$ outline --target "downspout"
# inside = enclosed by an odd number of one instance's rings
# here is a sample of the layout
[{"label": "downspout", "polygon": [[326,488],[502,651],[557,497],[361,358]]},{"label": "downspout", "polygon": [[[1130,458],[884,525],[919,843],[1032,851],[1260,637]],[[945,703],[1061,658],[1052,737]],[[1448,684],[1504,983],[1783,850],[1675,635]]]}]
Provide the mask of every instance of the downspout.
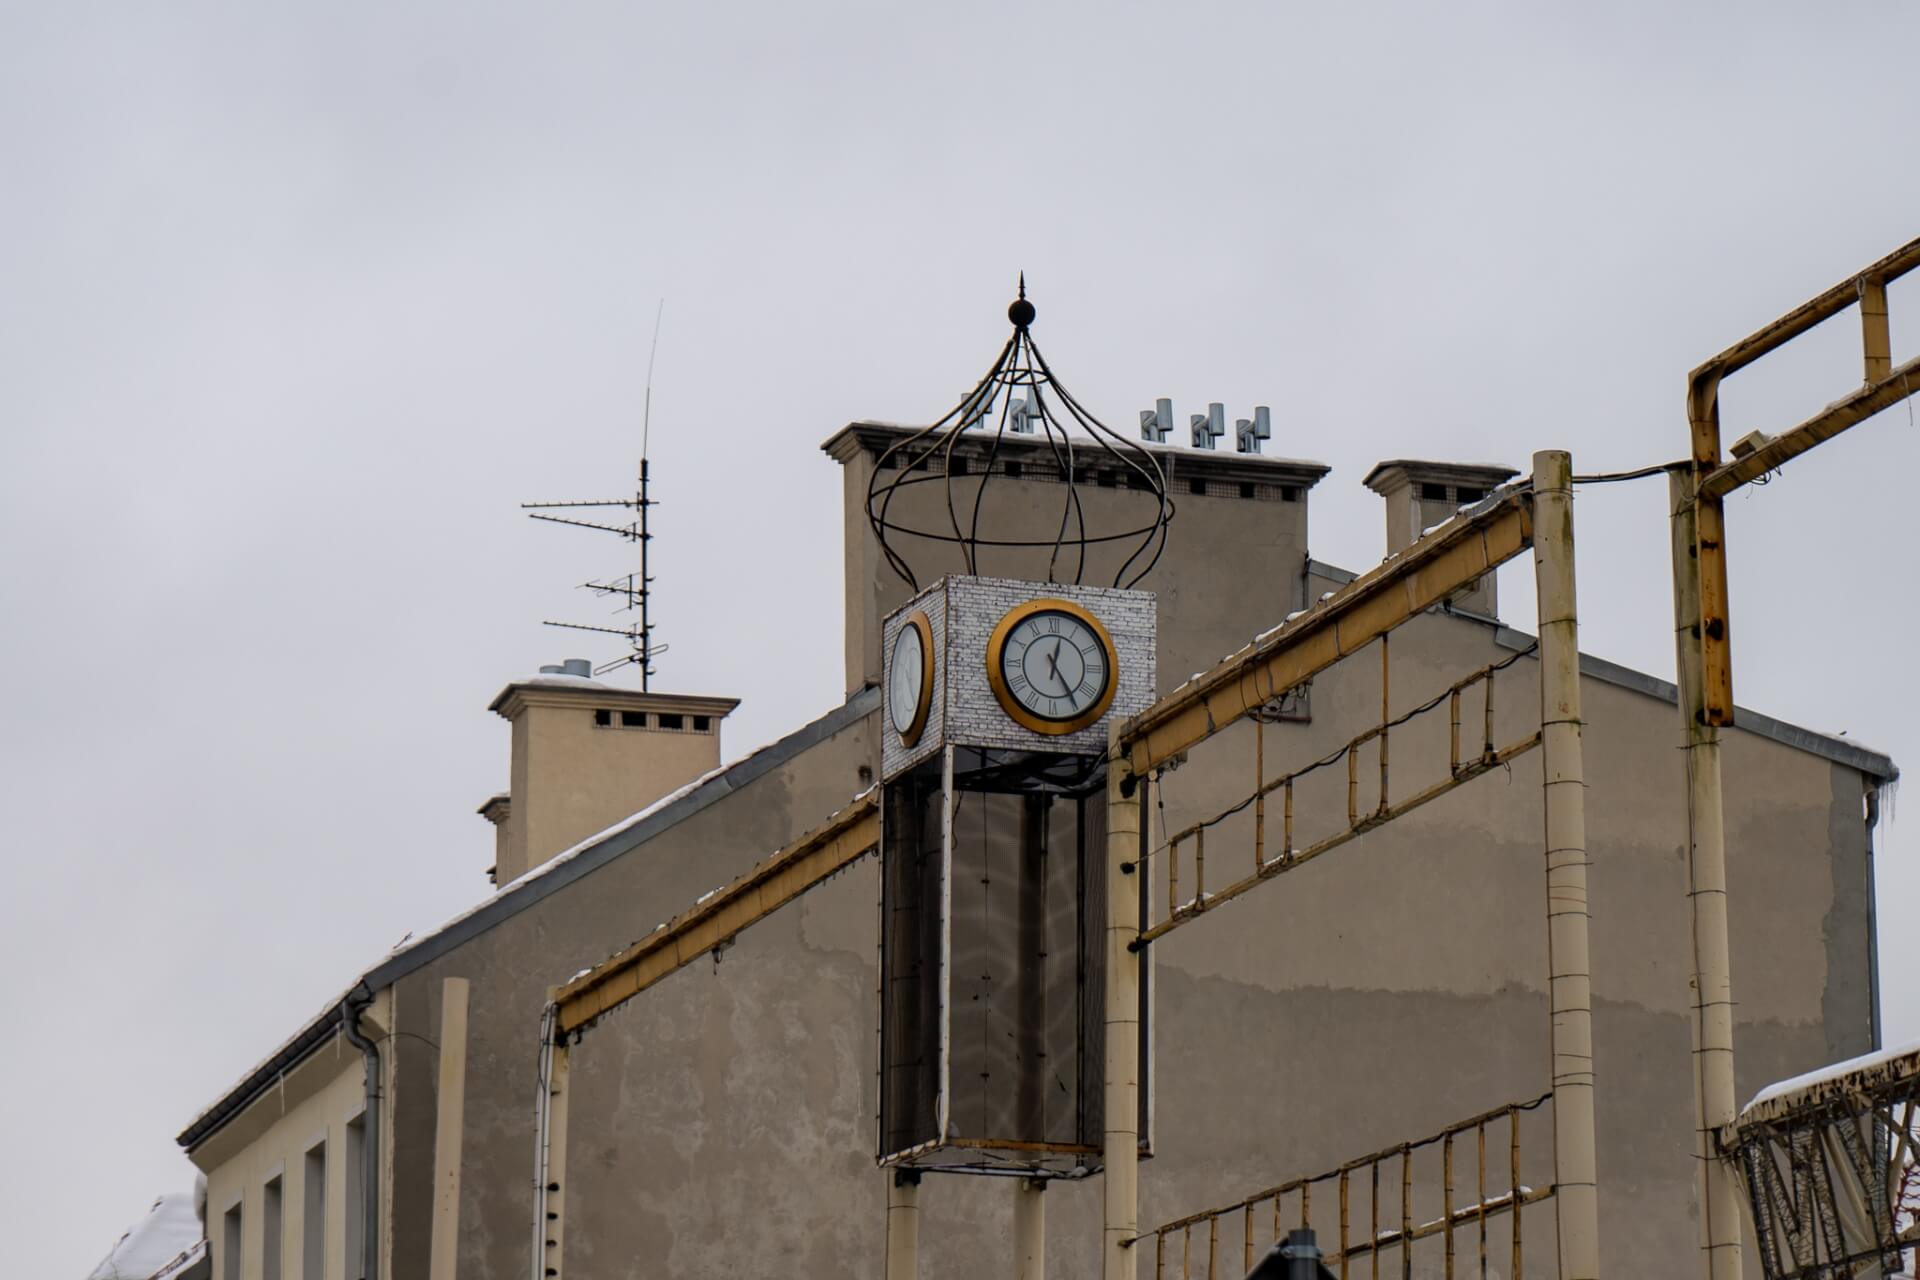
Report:
[{"label": "downspout", "polygon": [[1865,791],[1865,834],[1867,929],[1870,1049],[1876,1051],[1882,1048],[1880,964],[1879,959],[1876,891],[1875,842],[1880,814],[1880,798],[1884,781],[1871,780]]},{"label": "downspout", "polygon": [[379,1212],[380,1200],[379,1182],[381,1142],[380,1133],[381,1068],[378,1047],[360,1031],[358,1024],[359,1013],[373,1002],[373,995],[363,983],[349,993],[342,1005],[342,1027],[347,1040],[362,1053],[365,1064],[365,1129],[362,1156],[362,1184],[364,1192],[362,1277],[366,1280],[378,1280],[380,1252]]}]

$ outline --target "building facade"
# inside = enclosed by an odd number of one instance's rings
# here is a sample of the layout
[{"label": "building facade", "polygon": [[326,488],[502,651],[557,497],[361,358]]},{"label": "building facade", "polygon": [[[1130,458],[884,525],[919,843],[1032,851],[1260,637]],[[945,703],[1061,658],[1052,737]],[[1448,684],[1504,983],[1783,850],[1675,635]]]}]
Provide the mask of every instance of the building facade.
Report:
[{"label": "building facade", "polygon": [[[880,758],[881,621],[913,593],[888,567],[864,515],[873,470],[904,428],[858,422],[824,445],[844,471],[846,701],[771,746],[721,768],[717,729],[731,701],[619,692],[560,670],[511,685],[493,705],[514,723],[510,790],[481,808],[499,832],[495,895],[384,960],[210,1107],[180,1138],[209,1180],[213,1274],[223,1280],[427,1276],[433,1215],[442,991],[456,977],[471,988],[460,1126],[459,1276],[534,1276],[534,1068],[547,993],[810,829],[873,783]],[[1154,1158],[1142,1167],[1142,1222],[1157,1223],[1545,1091],[1548,1073],[1540,790],[1494,772],[1154,946]],[[876,1168],[878,871],[869,859],[609,1017],[574,1054],[567,1261],[577,1276],[773,1274],[879,1276],[887,1176]],[[1608,1268],[1663,1273],[1695,1247],[1686,828],[1672,687],[1591,657],[1583,674],[1603,1230]],[[1874,1047],[1872,823],[1892,762],[1860,747],[1744,712],[1725,743],[1741,1090]],[[1310,556],[1309,497],[1328,469],[1288,459],[1161,448],[1178,510],[1164,554],[1140,586],[1156,595],[1161,693],[1351,577]],[[1510,659],[1515,678],[1495,717],[1507,737],[1540,719],[1527,635],[1501,623],[1490,577],[1396,637],[1390,677],[1410,707],[1473,670]],[[930,1176],[921,1196],[922,1274],[957,1278],[1007,1264],[1010,1198],[999,1179]],[[1306,703],[1266,730],[1266,751],[1302,762],[1322,756],[1379,716],[1379,668],[1346,662],[1316,678]],[[1508,470],[1399,460],[1374,469],[1392,552]],[[1017,440],[972,467],[997,466],[990,518],[1021,537],[1040,532],[1062,479],[1041,444]],[[1060,1277],[1098,1274],[1098,1177],[1048,1191],[1050,1269]],[[1250,785],[1198,755],[1158,790],[1168,830],[1229,804]],[[1091,465],[1077,481],[1091,513],[1125,500],[1126,479]],[[1010,550],[980,572],[1045,581],[1045,552]],[[321,1263],[305,1252],[310,1176],[323,1178]],[[1420,759],[1422,728],[1395,740],[1396,759]],[[1115,569],[1096,546],[1085,580],[1100,583]],[[934,519],[937,485],[903,498]],[[957,573],[956,557],[930,547],[923,563]]]}]

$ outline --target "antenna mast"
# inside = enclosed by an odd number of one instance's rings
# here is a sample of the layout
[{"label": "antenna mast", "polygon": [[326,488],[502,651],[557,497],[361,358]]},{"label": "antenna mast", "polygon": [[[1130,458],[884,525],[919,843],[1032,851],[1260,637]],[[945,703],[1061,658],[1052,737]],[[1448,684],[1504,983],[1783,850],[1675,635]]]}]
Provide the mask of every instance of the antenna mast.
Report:
[{"label": "antenna mast", "polygon": [[[653,644],[650,618],[649,513],[651,505],[649,460],[651,388],[664,302],[662,298],[657,309],[643,404],[643,432],[637,491],[632,499],[521,503],[533,519],[614,533],[639,545],[640,571],[604,581],[589,580],[580,586],[598,595],[622,597],[623,602],[615,612],[638,611],[638,626],[610,627],[546,620],[542,625],[617,635],[627,640],[631,651],[625,656],[594,667],[596,676],[629,664],[639,666],[643,693],[649,691],[655,655],[666,652],[669,646]],[[626,525],[605,524],[541,513],[547,509],[619,506],[634,511],[635,519]]]}]

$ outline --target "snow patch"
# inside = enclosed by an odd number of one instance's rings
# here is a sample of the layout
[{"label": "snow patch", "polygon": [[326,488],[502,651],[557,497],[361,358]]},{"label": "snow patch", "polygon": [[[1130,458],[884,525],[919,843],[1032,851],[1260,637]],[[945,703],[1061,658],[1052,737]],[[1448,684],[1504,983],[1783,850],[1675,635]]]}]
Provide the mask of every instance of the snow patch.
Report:
[{"label": "snow patch", "polygon": [[1832,1081],[1854,1072],[1878,1066],[1907,1055],[1920,1052],[1920,1038],[1856,1058],[1824,1066],[1807,1073],[1770,1085],[1757,1094],[1749,1104],[1748,1108]]},{"label": "snow patch", "polygon": [[157,1280],[162,1276],[176,1274],[197,1258],[197,1250],[205,1249],[204,1231],[196,1206],[196,1196],[192,1191],[166,1194],[157,1199],[146,1215],[125,1232],[110,1252],[88,1275],[87,1280]]}]

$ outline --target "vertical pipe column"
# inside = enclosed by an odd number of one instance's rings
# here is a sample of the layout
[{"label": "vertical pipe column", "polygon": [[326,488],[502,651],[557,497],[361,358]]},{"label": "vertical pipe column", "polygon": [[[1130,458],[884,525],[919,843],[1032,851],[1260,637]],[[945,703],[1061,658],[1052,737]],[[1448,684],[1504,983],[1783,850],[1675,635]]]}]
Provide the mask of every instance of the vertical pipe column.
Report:
[{"label": "vertical pipe column", "polygon": [[1717,1130],[1736,1117],[1723,809],[1718,731],[1708,717],[1701,633],[1702,606],[1696,471],[1671,472],[1670,497],[1679,706],[1683,722],[1688,808],[1688,888],[1692,927],[1693,1061],[1696,1108],[1695,1156],[1700,1175],[1702,1274],[1712,1280],[1738,1280],[1742,1272],[1740,1193],[1733,1166],[1718,1153]]},{"label": "vertical pipe column", "polygon": [[429,1280],[455,1280],[459,1245],[459,1218],[469,986],[464,978],[447,978],[442,985],[440,1045],[434,1161],[434,1196],[430,1235]]},{"label": "vertical pipe column", "polygon": [[1595,1280],[1599,1273],[1589,947],[1589,915],[1584,807],[1584,784],[1570,454],[1545,450],[1534,455],[1533,518],[1539,630],[1555,1150],[1555,1197],[1561,1280]]},{"label": "vertical pipe column", "polygon": [[1016,1181],[1013,1218],[1014,1228],[1015,1280],[1044,1280],[1045,1220],[1044,1179],[1024,1178]]},{"label": "vertical pipe column", "polygon": [[889,1170],[888,1175],[885,1280],[914,1280],[917,1275],[918,1243],[918,1203],[921,1174],[913,1170]]},{"label": "vertical pipe column", "polygon": [[566,1159],[570,1082],[570,1050],[556,1024],[557,1008],[551,1001],[558,987],[549,989],[549,1000],[541,1026],[542,1039],[537,1107],[535,1216],[530,1267],[532,1280],[555,1280],[563,1275],[562,1251],[567,1183]]},{"label": "vertical pipe column", "polygon": [[1128,784],[1131,780],[1115,725],[1109,737],[1107,785],[1107,915],[1105,955],[1103,1280],[1135,1280],[1134,1252],[1130,1244],[1138,1229],[1138,1159],[1141,956],[1129,946],[1140,936],[1141,882],[1146,870],[1140,859],[1141,812]]}]

